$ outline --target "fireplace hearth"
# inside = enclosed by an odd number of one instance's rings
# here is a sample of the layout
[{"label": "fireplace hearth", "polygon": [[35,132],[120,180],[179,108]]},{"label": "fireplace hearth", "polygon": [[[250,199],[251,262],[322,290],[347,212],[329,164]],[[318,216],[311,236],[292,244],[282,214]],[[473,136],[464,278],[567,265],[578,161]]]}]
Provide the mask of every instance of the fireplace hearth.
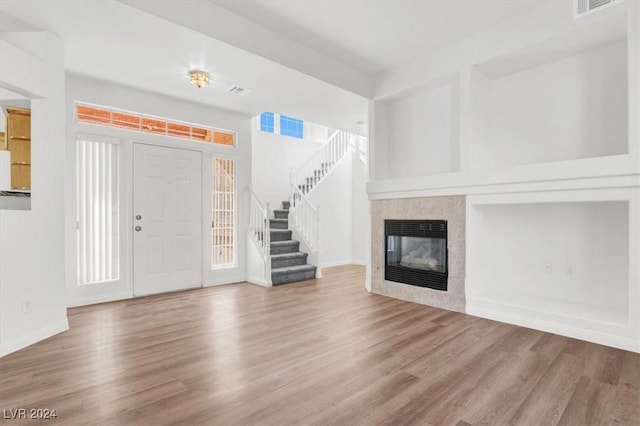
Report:
[{"label": "fireplace hearth", "polygon": [[447,290],[448,267],[447,242],[447,221],[443,220],[385,220],[385,280],[411,285],[445,291]]}]

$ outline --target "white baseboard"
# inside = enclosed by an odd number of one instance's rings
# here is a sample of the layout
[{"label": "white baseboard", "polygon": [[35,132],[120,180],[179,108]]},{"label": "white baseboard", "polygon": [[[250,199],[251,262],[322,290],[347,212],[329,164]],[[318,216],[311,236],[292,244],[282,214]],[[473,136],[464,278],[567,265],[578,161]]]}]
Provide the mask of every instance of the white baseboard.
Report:
[{"label": "white baseboard", "polygon": [[467,300],[466,313],[471,315],[534,329],[604,345],[634,352],[640,353],[640,340],[623,337],[557,323],[515,314],[498,311],[491,309],[475,306]]},{"label": "white baseboard", "polygon": [[247,278],[246,282],[263,287],[269,288],[273,286],[271,284],[266,282],[263,280],[255,279],[251,279]]},{"label": "white baseboard", "polygon": [[92,296],[87,297],[75,298],[68,302],[66,306],[70,308],[110,302],[124,300],[132,299],[133,295],[130,293],[120,293],[116,294],[112,294]]},{"label": "white baseboard", "polygon": [[213,287],[218,286],[224,285],[235,284],[247,281],[248,280],[242,279],[237,279],[233,278],[235,279],[224,280],[219,282],[207,283],[203,283],[203,288]]},{"label": "white baseboard", "polygon": [[10,354],[26,347],[32,345],[50,337],[65,331],[69,329],[68,321],[65,317],[65,320],[52,324],[28,334],[0,344],[0,357]]}]

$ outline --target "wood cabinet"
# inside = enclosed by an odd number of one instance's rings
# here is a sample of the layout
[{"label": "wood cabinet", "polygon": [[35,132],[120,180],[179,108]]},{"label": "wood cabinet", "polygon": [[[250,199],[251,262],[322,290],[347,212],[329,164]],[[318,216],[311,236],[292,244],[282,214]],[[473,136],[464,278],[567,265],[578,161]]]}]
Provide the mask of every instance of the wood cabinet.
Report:
[{"label": "wood cabinet", "polygon": [[11,188],[21,190],[31,190],[31,117],[30,110],[7,107],[7,124],[6,133],[7,147],[11,154]]}]

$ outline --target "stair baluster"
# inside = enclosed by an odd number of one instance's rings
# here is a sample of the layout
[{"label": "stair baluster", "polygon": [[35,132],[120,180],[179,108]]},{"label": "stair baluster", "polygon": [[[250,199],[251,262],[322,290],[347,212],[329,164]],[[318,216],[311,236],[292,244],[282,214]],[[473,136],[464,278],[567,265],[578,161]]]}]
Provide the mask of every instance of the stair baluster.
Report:
[{"label": "stair baluster", "polygon": [[264,206],[254,191],[252,187],[249,187],[250,197],[249,215],[250,217],[248,233],[251,240],[252,240],[262,257],[264,262],[264,283],[271,286],[271,271],[270,248],[270,238],[269,219],[270,211],[269,202]]}]

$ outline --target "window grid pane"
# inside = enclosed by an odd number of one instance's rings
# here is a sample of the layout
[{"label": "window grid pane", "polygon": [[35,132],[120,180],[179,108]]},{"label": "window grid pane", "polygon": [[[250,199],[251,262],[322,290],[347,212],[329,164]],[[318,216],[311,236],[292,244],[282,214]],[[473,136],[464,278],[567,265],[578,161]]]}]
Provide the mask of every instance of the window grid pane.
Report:
[{"label": "window grid pane", "polygon": [[275,122],[274,113],[270,112],[265,112],[260,115],[260,130],[266,132],[270,133],[274,133],[274,126]]},{"label": "window grid pane", "polygon": [[212,225],[212,268],[217,268],[232,267],[236,265],[235,222],[235,199],[236,195],[235,178],[235,160],[220,158],[214,158],[213,171]]},{"label": "window grid pane", "polygon": [[281,115],[280,118],[280,134],[284,136],[288,136],[303,139],[303,120],[293,118]]}]

